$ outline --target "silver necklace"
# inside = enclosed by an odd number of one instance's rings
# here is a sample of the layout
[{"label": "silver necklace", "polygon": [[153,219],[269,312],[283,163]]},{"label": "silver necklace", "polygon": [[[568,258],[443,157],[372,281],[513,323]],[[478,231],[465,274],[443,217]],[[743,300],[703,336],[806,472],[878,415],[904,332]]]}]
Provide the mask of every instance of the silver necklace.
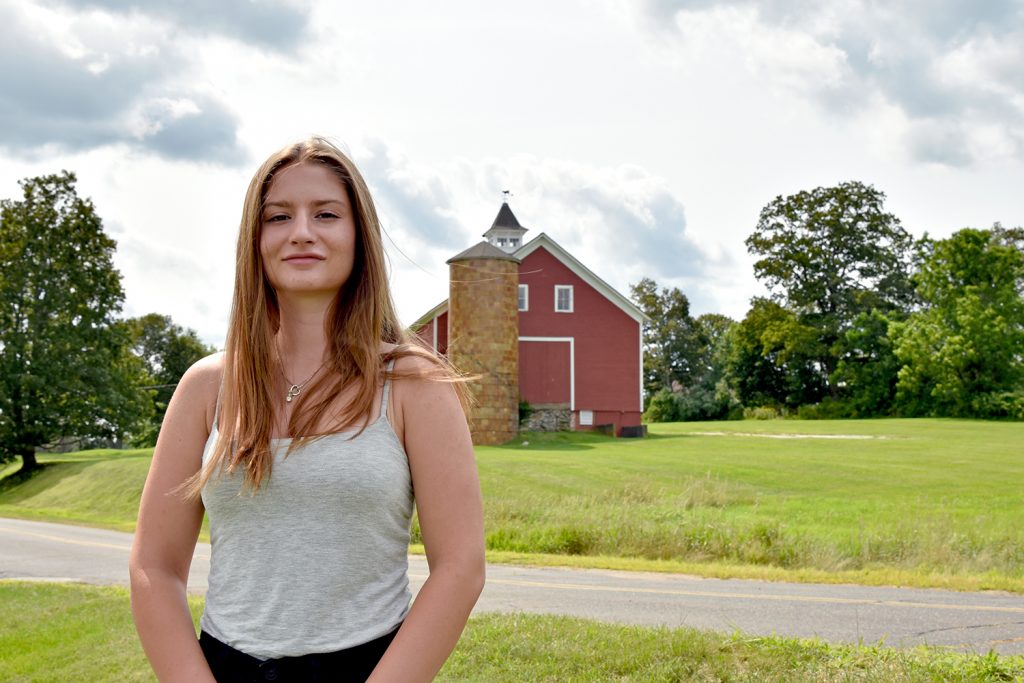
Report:
[{"label": "silver necklace", "polygon": [[286,394],[286,402],[290,403],[301,391],[317,374],[326,364],[326,360],[305,380],[300,383],[295,383],[291,382],[284,373],[283,360],[275,339],[275,348],[277,351],[281,375],[290,386]]}]

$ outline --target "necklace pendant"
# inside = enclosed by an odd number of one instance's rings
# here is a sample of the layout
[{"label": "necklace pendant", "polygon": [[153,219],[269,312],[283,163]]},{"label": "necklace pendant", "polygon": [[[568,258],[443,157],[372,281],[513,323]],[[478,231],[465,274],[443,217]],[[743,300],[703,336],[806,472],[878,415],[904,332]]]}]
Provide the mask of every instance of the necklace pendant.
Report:
[{"label": "necklace pendant", "polygon": [[291,402],[295,396],[299,394],[300,390],[300,386],[292,384],[288,390],[286,397],[286,402]]}]

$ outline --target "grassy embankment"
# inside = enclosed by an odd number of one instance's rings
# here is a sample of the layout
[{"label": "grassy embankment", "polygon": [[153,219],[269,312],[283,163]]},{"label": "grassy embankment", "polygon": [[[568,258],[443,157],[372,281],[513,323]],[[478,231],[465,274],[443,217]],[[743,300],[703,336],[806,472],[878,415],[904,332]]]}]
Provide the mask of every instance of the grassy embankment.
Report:
[{"label": "grassy embankment", "polygon": [[[457,649],[437,679],[441,681],[486,681],[490,683],[533,681],[581,682],[586,681],[795,681],[811,683],[837,680],[931,682],[975,682],[1020,680],[1024,675],[1024,657],[955,654],[934,649],[897,650],[876,646],[836,646],[814,641],[777,638],[755,638],[705,633],[689,629],[661,629],[607,625],[570,618],[523,615],[486,615],[472,619]],[[0,581],[0,680],[30,683],[58,681],[154,681],[132,627],[127,591],[122,588],[69,585],[50,585]],[[194,619],[202,612],[202,598],[191,598]]]},{"label": "grassy embankment", "polygon": [[[616,440],[588,434],[526,435],[508,446],[477,449],[485,503],[489,559],[496,561],[663,571],[782,580],[848,582],[944,587],[967,590],[994,588],[1024,593],[1024,533],[1020,513],[1024,506],[1024,424],[938,420],[881,420],[873,421],[783,421],[652,425],[648,440]],[[0,515],[67,521],[130,531],[149,460],[149,451],[96,451],[40,458],[51,465],[28,483],[12,486],[0,481]]]}]

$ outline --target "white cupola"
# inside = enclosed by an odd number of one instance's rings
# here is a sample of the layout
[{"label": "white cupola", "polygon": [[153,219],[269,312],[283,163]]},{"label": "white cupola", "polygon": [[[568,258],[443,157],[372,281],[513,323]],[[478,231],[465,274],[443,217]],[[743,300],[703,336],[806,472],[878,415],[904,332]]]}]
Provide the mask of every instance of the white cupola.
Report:
[{"label": "white cupola", "polygon": [[490,244],[508,253],[516,252],[523,244],[523,234],[528,230],[521,226],[509,206],[507,200],[510,193],[504,190],[503,203],[489,230],[483,234]]}]

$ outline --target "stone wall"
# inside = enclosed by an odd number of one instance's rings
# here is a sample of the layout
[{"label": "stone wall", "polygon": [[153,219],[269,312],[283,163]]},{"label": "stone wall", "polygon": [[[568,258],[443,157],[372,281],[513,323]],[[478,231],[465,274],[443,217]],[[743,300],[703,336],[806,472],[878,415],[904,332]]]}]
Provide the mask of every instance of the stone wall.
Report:
[{"label": "stone wall", "polygon": [[520,429],[527,431],[541,431],[545,432],[564,431],[573,429],[573,413],[568,407],[538,407],[534,406],[532,414],[520,423]]},{"label": "stone wall", "polygon": [[450,274],[448,356],[456,367],[466,374],[478,376],[468,385],[477,404],[470,409],[470,426],[474,444],[499,444],[513,439],[518,433],[518,261],[505,258],[480,258],[449,260]]}]

